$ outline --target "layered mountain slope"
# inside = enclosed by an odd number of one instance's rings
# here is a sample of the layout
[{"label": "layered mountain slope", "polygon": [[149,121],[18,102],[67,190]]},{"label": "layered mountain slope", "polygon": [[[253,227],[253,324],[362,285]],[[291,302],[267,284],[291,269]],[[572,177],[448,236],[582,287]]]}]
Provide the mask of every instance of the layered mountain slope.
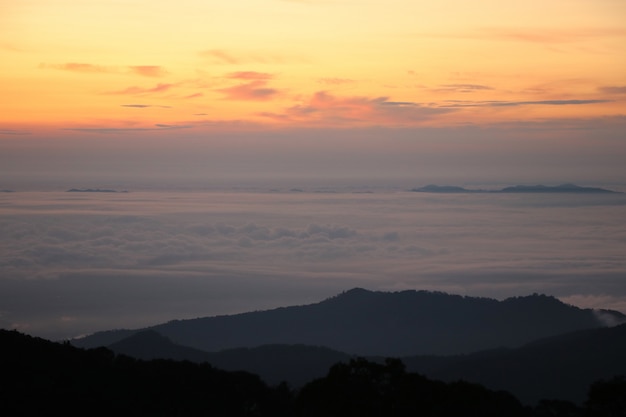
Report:
[{"label": "layered mountain slope", "polygon": [[[474,352],[497,347],[517,347],[534,340],[577,330],[604,327],[593,310],[566,305],[553,297],[538,295],[510,298],[503,301],[422,291],[374,292],[361,289],[354,289],[316,304],[232,315],[173,321],[150,328],[178,344],[210,352],[233,348],[252,347],[271,344],[297,344],[327,347],[339,351],[365,356],[449,355]],[[124,330],[100,333],[72,342],[76,345],[86,347],[107,346],[131,335],[133,331]],[[617,320],[626,319],[619,312],[604,312]]]}]

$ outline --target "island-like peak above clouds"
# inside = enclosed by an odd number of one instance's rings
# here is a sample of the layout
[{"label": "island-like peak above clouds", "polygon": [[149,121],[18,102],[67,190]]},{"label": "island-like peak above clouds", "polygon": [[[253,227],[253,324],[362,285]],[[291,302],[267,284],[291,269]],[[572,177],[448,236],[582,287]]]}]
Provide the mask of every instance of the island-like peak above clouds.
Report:
[{"label": "island-like peak above clouds", "polygon": [[411,189],[411,191],[416,192],[439,193],[581,193],[586,194],[609,193],[619,193],[619,192],[602,188],[592,187],[584,187],[572,184],[563,184],[554,186],[538,185],[518,185],[506,187],[498,190],[468,189],[458,186],[442,186],[431,184],[423,187]]}]

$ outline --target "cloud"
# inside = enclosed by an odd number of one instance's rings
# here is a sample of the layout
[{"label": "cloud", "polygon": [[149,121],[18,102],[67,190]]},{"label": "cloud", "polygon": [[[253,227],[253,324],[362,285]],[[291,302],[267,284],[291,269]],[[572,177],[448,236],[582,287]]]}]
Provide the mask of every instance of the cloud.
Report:
[{"label": "cloud", "polygon": [[391,101],[386,97],[364,97],[360,96],[346,97],[336,96],[326,91],[318,91],[302,103],[286,109],[283,114],[266,113],[260,115],[279,121],[302,122],[322,122],[331,124],[338,123],[342,124],[350,123],[374,125],[378,123],[386,123],[390,122],[404,124],[415,124],[441,114],[448,113],[455,110],[424,105],[419,103],[402,101]]},{"label": "cloud", "polygon": [[449,100],[445,101],[439,106],[444,107],[511,107],[531,105],[545,105],[556,106],[579,105],[595,104],[611,102],[614,100],[594,99],[587,99],[581,100],[571,99],[569,100],[549,100],[527,101],[477,101]]},{"label": "cloud", "polygon": [[450,92],[471,93],[477,91],[493,90],[493,88],[489,86],[477,84],[445,84],[447,85],[442,85],[434,91]]},{"label": "cloud", "polygon": [[240,100],[263,101],[271,100],[280,93],[277,89],[267,87],[267,82],[263,80],[259,80],[234,86],[215,90],[225,95],[225,99],[232,100]]},{"label": "cloud", "polygon": [[246,52],[233,52],[220,49],[209,49],[199,53],[202,57],[210,59],[213,64],[224,65],[262,64],[275,65],[283,64],[291,62],[301,63],[305,61],[303,59],[267,53],[262,53],[256,52],[252,53]]},{"label": "cloud", "polygon": [[626,37],[626,29],[619,27],[606,27],[602,28],[584,27],[576,27],[560,29],[541,27],[486,27],[471,32],[455,33],[418,33],[416,36],[447,39],[458,39],[462,40],[475,39],[494,41],[508,41],[551,45],[576,43],[599,38],[617,38]]},{"label": "cloud", "polygon": [[[70,63],[58,64],[54,64],[40,63],[39,68],[61,70],[82,73],[99,73],[122,74],[126,72],[123,67],[107,66],[97,65],[89,63],[85,63],[69,62]],[[150,77],[159,77],[167,74],[167,72],[162,66],[146,65],[141,65],[137,66],[130,66],[124,67],[133,74]]]},{"label": "cloud", "polygon": [[622,94],[626,94],[626,86],[602,86],[604,87],[599,87],[598,90],[603,93],[610,94],[614,94],[618,95]]},{"label": "cloud", "polygon": [[191,99],[203,97],[205,95],[202,93],[194,93],[183,97],[183,99]]},{"label": "cloud", "polygon": [[[141,319],[154,322],[224,313],[207,301],[207,297],[246,299],[234,313],[257,308],[253,301],[273,294],[277,306],[291,305],[296,301],[285,294],[288,289],[299,287],[303,294],[320,285],[331,293],[361,285],[372,289],[429,289],[499,298],[541,292],[576,300],[576,295],[587,294],[595,307],[608,307],[601,297],[609,293],[611,306],[625,305],[626,287],[623,278],[626,268],[623,252],[626,230],[616,227],[623,212],[610,204],[571,206],[572,196],[528,196],[523,199],[433,196],[396,192],[361,194],[339,192],[331,194],[275,192],[246,194],[241,192],[165,193],[153,190],[127,193],[114,196],[91,195],[71,196],[65,193],[27,193],[28,206],[5,212],[0,221],[0,270],[0,305],[11,323],[30,323],[41,329],[59,331],[61,324],[49,324],[50,317],[70,316],[79,318],[72,326],[86,326],[91,331],[117,327],[136,327]],[[610,196],[603,201],[625,203],[623,196]],[[85,323],[84,317],[100,316],[100,323]]]},{"label": "cloud", "polygon": [[626,36],[626,29],[620,28],[581,28],[563,29],[541,28],[486,28],[481,31],[490,39],[510,40],[514,41],[547,44],[557,44],[578,42],[593,38],[618,37],[622,37]]},{"label": "cloud", "polygon": [[228,52],[221,50],[214,49],[212,50],[208,50],[200,53],[202,56],[215,58],[219,63],[228,64],[238,64],[242,63],[242,58],[239,58]]},{"label": "cloud", "polygon": [[15,129],[0,129],[0,135],[27,135],[31,133],[28,131],[21,130]]},{"label": "cloud", "polygon": [[46,68],[82,73],[113,73],[117,72],[115,68],[107,67],[87,63],[83,63],[69,62],[71,63],[59,64],[49,64],[43,63],[38,66],[41,68]]},{"label": "cloud", "polygon": [[105,94],[122,95],[136,95],[151,94],[156,93],[165,92],[171,89],[175,84],[160,83],[155,86],[151,88],[147,88],[134,86],[128,87],[124,89],[116,91],[112,91]]},{"label": "cloud", "polygon": [[157,105],[136,104],[123,104],[122,107],[139,108],[148,108],[152,107],[163,108],[171,108],[171,106]]},{"label": "cloud", "polygon": [[152,131],[166,130],[177,129],[185,129],[195,127],[191,125],[182,125],[160,124],[155,124],[154,127],[93,127],[71,128],[65,128],[61,130],[74,131],[89,133],[108,134],[115,134]]},{"label": "cloud", "polygon": [[151,66],[153,65],[148,66],[144,65],[145,66],[130,66],[128,67],[133,73],[144,76],[151,77],[158,77],[166,75],[167,71],[163,68],[159,66]]},{"label": "cloud", "polygon": [[268,73],[264,73],[252,71],[243,71],[239,72],[232,72],[225,77],[232,79],[247,80],[268,80],[273,78],[273,75]]}]

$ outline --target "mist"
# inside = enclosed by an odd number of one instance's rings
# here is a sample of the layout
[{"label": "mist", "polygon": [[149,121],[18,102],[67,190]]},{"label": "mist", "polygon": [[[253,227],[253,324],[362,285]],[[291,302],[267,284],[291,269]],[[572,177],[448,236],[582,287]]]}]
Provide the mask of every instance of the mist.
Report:
[{"label": "mist", "polygon": [[0,282],[0,325],[57,340],[111,328],[134,328],[177,319],[234,313],[315,302],[354,287],[381,290],[421,289],[499,298],[543,292],[584,307],[612,308],[626,312],[625,260],[626,229],[621,221],[626,203],[624,194],[598,195],[435,195],[379,186],[334,189],[325,187],[195,191],[131,191],[127,193],[69,193],[62,191],[1,193],[0,198],[0,268],[3,272]]}]

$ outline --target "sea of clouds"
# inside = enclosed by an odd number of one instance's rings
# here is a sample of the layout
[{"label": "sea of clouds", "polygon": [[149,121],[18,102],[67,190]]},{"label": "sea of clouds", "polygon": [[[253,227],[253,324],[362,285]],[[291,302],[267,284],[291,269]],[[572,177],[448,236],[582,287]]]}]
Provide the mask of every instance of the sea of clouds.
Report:
[{"label": "sea of clouds", "polygon": [[538,292],[554,295],[567,302],[584,307],[612,308],[626,312],[626,249],[626,195],[450,195],[378,190],[371,193],[278,190],[271,192],[247,191],[94,193],[34,192],[3,193],[0,197],[0,327],[13,328],[44,337],[60,339],[112,328],[134,328],[177,319],[233,313],[315,302],[356,286],[376,290],[426,289],[460,294],[501,298]]}]

